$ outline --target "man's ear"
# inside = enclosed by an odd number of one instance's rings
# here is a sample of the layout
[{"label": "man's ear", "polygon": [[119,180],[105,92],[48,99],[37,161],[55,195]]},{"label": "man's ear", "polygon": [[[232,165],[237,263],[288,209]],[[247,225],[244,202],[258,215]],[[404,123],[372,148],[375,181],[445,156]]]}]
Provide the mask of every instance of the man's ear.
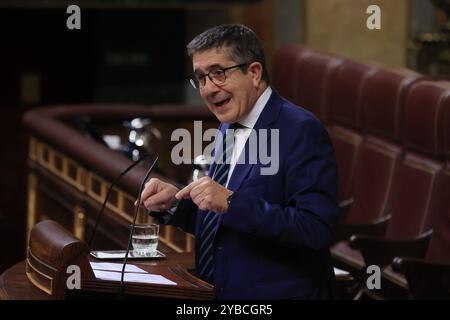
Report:
[{"label": "man's ear", "polygon": [[262,80],[263,67],[262,67],[261,63],[257,62],[254,62],[250,64],[248,68],[248,71],[252,77],[252,80],[255,87],[259,87],[260,84]]}]

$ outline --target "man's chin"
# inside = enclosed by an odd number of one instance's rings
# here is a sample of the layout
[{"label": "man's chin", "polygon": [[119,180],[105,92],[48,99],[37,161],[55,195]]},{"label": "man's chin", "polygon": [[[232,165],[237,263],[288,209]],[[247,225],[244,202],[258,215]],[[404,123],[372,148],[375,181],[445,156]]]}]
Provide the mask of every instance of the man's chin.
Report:
[{"label": "man's chin", "polygon": [[214,114],[218,120],[222,123],[231,123],[235,122],[235,116],[231,114],[223,114],[216,112]]}]

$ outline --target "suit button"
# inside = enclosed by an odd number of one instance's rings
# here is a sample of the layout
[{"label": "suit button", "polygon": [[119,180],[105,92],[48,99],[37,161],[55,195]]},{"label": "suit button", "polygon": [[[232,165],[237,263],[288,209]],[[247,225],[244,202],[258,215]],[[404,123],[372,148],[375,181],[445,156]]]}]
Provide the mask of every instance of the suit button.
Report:
[{"label": "suit button", "polygon": [[216,248],[218,250],[216,251],[221,251],[223,248],[224,247],[220,246]]}]

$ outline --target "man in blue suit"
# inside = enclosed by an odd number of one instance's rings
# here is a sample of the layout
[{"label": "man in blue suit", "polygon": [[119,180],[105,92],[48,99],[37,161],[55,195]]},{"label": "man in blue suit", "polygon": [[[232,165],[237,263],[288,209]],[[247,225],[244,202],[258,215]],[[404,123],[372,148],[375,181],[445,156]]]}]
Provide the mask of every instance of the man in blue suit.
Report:
[{"label": "man in blue suit", "polygon": [[[196,235],[196,271],[198,276],[214,285],[218,299],[329,299],[333,297],[334,275],[329,255],[329,247],[332,243],[339,212],[336,191],[336,165],[334,151],[327,132],[314,115],[282,98],[270,86],[262,46],[253,31],[243,25],[223,25],[207,30],[188,43],[188,54],[192,58],[194,74],[190,82],[200,93],[207,106],[221,122],[220,131],[224,138],[215,140],[215,158],[207,176],[193,182],[181,190],[174,186],[157,179],[150,179],[142,194],[142,203],[149,211],[164,211],[177,204],[173,216],[158,215],[158,218]],[[262,161],[249,161],[255,158],[252,149],[251,132],[256,132],[259,139],[257,153],[265,145],[266,150],[272,150],[271,159],[278,161],[274,170],[266,170]],[[262,139],[259,132],[275,132]],[[233,139],[228,141],[229,132],[235,133]]]}]

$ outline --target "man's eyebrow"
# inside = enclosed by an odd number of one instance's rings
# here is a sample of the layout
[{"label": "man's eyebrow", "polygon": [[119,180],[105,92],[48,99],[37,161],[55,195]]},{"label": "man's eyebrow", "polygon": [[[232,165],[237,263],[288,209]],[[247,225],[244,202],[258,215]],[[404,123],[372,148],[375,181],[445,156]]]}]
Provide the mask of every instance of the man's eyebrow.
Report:
[{"label": "man's eyebrow", "polygon": [[[222,68],[224,67],[220,64],[216,63],[216,64],[211,65],[207,68],[206,68],[208,71],[213,69]],[[200,74],[199,70],[197,68],[196,70],[195,68],[194,73],[199,74]]]}]

